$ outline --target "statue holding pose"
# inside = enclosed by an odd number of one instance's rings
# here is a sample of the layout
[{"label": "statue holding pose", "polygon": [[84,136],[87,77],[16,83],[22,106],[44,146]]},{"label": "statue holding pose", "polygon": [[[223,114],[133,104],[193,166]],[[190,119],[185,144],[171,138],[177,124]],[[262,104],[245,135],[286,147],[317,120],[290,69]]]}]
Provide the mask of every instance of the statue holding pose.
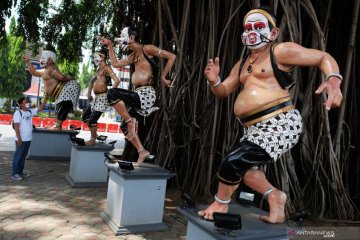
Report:
[{"label": "statue holding pose", "polygon": [[40,66],[44,68],[40,70],[36,70],[34,66],[31,64],[30,60],[27,56],[23,56],[23,61],[27,64],[29,71],[33,76],[40,77],[44,80],[44,86],[45,96],[43,102],[44,104],[50,99],[54,101],[56,105],[56,119],[53,127],[48,129],[53,130],[62,131],[62,122],[66,119],[69,112],[76,109],[80,92],[80,84],[75,80],[70,77],[65,75],[60,72],[56,65],[56,54],[51,51],[44,50],[41,55],[40,62]]},{"label": "statue holding pose", "polygon": [[[101,49],[93,54],[93,60],[95,64],[98,68],[95,76],[90,82],[88,89],[88,97],[90,104],[84,112],[82,118],[84,123],[88,125],[91,135],[90,140],[86,141],[84,145],[93,145],[96,143],[97,133],[97,123],[102,113],[106,111],[109,106],[107,97],[108,87],[112,85],[112,88],[117,88],[120,82],[117,76],[113,71],[111,67],[106,64],[107,56],[107,52],[105,49]],[[92,89],[94,92],[95,98],[92,97]],[[115,83],[113,85],[111,80]]]},{"label": "statue holding pose", "polygon": [[150,156],[150,152],[145,149],[135,131],[137,120],[131,116],[131,111],[136,111],[139,115],[147,117],[159,108],[155,106],[156,96],[154,86],[154,81],[157,81],[156,76],[157,73],[154,69],[156,65],[152,59],[153,57],[166,58],[167,62],[161,74],[161,80],[166,86],[170,86],[171,82],[166,77],[176,58],[174,54],[159,48],[153,45],[143,45],[138,42],[138,32],[136,28],[132,27],[126,27],[121,31],[120,42],[121,48],[133,51],[126,59],[117,60],[112,43],[109,39],[104,38],[100,38],[100,43],[109,47],[109,54],[112,66],[116,69],[127,65],[134,64],[136,70],[132,73],[131,82],[134,87],[134,91],[116,88],[110,89],[107,96],[110,105],[114,107],[124,120],[122,126],[122,130],[128,140],[132,143],[139,153],[137,164],[139,166]]},{"label": "statue holding pose", "polygon": [[242,42],[250,50],[248,55],[234,65],[228,77],[223,82],[219,76],[220,69],[219,64],[219,58],[209,59],[204,73],[213,93],[219,97],[227,97],[242,85],[243,89],[237,97],[234,106],[234,114],[244,128],[244,134],[240,141],[228,155],[224,157],[217,174],[219,181],[218,189],[214,201],[207,209],[199,211],[198,215],[206,219],[213,219],[213,212],[227,212],[231,197],[241,181],[246,185],[263,195],[269,204],[270,212],[268,216],[261,216],[261,220],[272,223],[281,223],[285,221],[285,205],[287,198],[286,194],[269,183],[264,173],[255,167],[259,165],[277,161],[281,155],[290,150],[299,140],[302,129],[302,118],[299,112],[295,107],[290,96],[289,88],[295,83],[290,76],[294,66],[314,66],[319,68],[327,78],[314,93],[319,94],[323,92],[327,93],[327,100],[325,106],[327,110],[340,105],[343,97],[340,88],[342,77],[339,73],[339,67],[334,58],[325,52],[314,49],[309,49],[292,42],[273,44],[279,33],[274,15],[268,8],[260,8],[249,11],[246,15],[243,22],[244,31],[242,35]]}]

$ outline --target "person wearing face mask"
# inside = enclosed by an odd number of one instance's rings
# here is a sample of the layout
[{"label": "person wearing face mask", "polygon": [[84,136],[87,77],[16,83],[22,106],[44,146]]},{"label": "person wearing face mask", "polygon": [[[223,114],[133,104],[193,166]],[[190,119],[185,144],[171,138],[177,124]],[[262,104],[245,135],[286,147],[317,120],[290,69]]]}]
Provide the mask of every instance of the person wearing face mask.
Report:
[{"label": "person wearing face mask", "polygon": [[65,75],[61,73],[58,69],[56,65],[56,54],[51,51],[44,50],[41,55],[40,64],[43,69],[37,71],[34,66],[31,64],[30,60],[27,56],[23,56],[23,60],[26,64],[30,72],[33,76],[40,77],[44,80],[44,85],[45,97],[43,101],[45,104],[49,98],[54,101],[56,105],[56,119],[53,127],[49,128],[51,130],[61,131],[63,121],[66,120],[68,113],[72,110],[76,110],[77,105],[80,93],[80,84],[75,80],[71,77]]},{"label": "person wearing face mask", "polygon": [[[137,160],[137,165],[140,166],[145,160],[151,156],[149,151],[144,148],[139,137],[135,132],[135,128],[137,120],[133,117],[135,114],[139,116],[138,120],[140,121],[140,117],[148,117],[159,108],[155,106],[156,96],[155,90],[153,86],[157,80],[156,76],[158,71],[157,66],[152,59],[154,57],[167,59],[166,64],[161,74],[161,81],[167,86],[171,87],[171,81],[166,78],[176,58],[175,54],[160,49],[153,45],[143,45],[138,42],[138,32],[136,28],[132,27],[125,27],[122,31],[119,40],[120,47],[123,51],[128,50],[133,52],[125,59],[118,60],[115,54],[112,42],[108,39],[101,37],[99,39],[101,44],[109,46],[109,54],[112,66],[116,68],[122,67],[128,65],[133,64],[135,68],[131,78],[131,82],[135,89],[134,91],[130,91],[123,89],[109,89],[108,94],[109,104],[115,108],[118,113],[122,116],[124,120],[121,126],[122,130],[128,141],[130,141],[137,150],[139,156]],[[129,113],[129,108],[136,113]]]},{"label": "person wearing face mask", "polygon": [[[86,141],[84,145],[93,145],[96,143],[97,133],[97,122],[103,112],[105,112],[109,106],[107,96],[108,86],[112,85],[112,88],[117,88],[120,82],[117,76],[113,71],[111,67],[106,64],[107,56],[107,49],[102,49],[93,53],[93,60],[94,64],[98,67],[96,75],[90,82],[88,89],[88,97],[90,104],[84,112],[82,118],[83,122],[87,124],[89,128],[91,135],[90,140]],[[95,97],[93,100],[92,93],[92,89],[94,91]],[[114,84],[111,83],[111,78],[114,82]]]},{"label": "person wearing face mask", "polygon": [[294,66],[311,66],[318,67],[326,77],[325,81],[319,86],[315,93],[319,94],[323,92],[327,93],[326,110],[340,106],[343,97],[340,88],[342,77],[339,73],[339,67],[334,58],[325,52],[314,49],[309,49],[292,42],[273,44],[279,33],[274,15],[269,8],[260,8],[249,11],[244,18],[243,27],[242,42],[250,50],[248,55],[234,65],[228,77],[223,82],[219,76],[220,69],[219,58],[209,59],[204,74],[213,93],[220,98],[228,96],[241,86],[244,87],[237,97],[234,106],[234,114],[244,129],[244,134],[237,145],[222,161],[217,174],[219,183],[214,202],[206,209],[198,212],[199,216],[212,221],[214,212],[227,212],[231,197],[241,181],[246,185],[261,194],[269,202],[270,211],[268,216],[261,216],[261,220],[272,223],[283,223],[285,219],[285,205],[287,198],[286,194],[269,183],[263,172],[256,169],[259,165],[277,161],[282,154],[288,151],[298,142],[302,129],[302,119],[300,113],[295,107],[290,96],[289,89],[295,82],[290,76]]},{"label": "person wearing face mask", "polygon": [[28,154],[32,138],[33,125],[32,121],[32,117],[42,110],[45,104],[41,104],[38,108],[30,109],[28,101],[26,97],[22,97],[17,100],[17,104],[20,109],[16,111],[13,116],[13,125],[15,132],[15,143],[16,147],[13,155],[12,162],[12,173],[11,178],[14,180],[21,180],[25,177],[29,177],[31,174],[24,172],[25,160]]}]

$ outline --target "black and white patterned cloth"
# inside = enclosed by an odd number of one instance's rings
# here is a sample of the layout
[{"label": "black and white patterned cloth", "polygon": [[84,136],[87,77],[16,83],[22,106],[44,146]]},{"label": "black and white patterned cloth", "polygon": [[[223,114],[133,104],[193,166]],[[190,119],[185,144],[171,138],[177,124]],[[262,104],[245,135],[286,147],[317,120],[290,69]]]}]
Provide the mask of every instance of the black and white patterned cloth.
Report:
[{"label": "black and white patterned cloth", "polygon": [[107,97],[107,92],[99,94],[96,94],[94,99],[90,102],[92,112],[93,111],[105,112],[109,107],[109,105]]},{"label": "black and white patterned cloth", "polygon": [[154,106],[156,101],[156,92],[154,88],[150,86],[146,86],[135,89],[135,91],[139,96],[140,101],[141,105],[141,110],[136,111],[141,115],[146,117],[150,115],[150,114],[159,109],[158,107]]},{"label": "black and white patterned cloth", "polygon": [[73,110],[76,110],[80,93],[80,83],[75,80],[70,80],[66,82],[57,99],[55,100],[55,104],[57,104],[64,101],[71,101],[73,106]]},{"label": "black and white patterned cloth", "polygon": [[299,141],[300,135],[302,131],[302,118],[298,110],[294,109],[262,121],[250,126],[244,128],[244,135],[240,141],[247,140],[253,143],[258,145],[266,151],[275,162],[283,153],[288,151]]}]

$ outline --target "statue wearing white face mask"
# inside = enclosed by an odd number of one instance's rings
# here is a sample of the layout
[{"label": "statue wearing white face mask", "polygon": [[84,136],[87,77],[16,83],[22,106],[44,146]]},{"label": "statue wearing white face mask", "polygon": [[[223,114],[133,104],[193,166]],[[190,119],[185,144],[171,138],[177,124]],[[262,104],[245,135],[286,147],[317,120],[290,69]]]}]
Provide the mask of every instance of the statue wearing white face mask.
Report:
[{"label": "statue wearing white face mask", "polygon": [[27,64],[29,71],[33,76],[41,77],[44,82],[44,92],[45,97],[43,101],[41,106],[44,106],[49,98],[53,100],[56,104],[57,112],[56,120],[54,126],[49,129],[52,130],[56,130],[60,131],[62,128],[62,123],[67,117],[68,113],[72,110],[76,110],[76,108],[80,92],[80,84],[75,80],[70,77],[63,74],[59,71],[56,65],[56,55],[53,51],[44,50],[41,55],[40,62],[40,66],[44,68],[38,71],[31,63],[29,58],[25,56],[23,57],[23,61]]},{"label": "statue wearing white face mask", "polygon": [[292,102],[289,89],[295,82],[290,76],[294,66],[312,66],[317,67],[325,74],[327,81],[321,84],[315,93],[319,95],[322,91],[328,94],[326,109],[339,106],[342,100],[340,85],[342,77],[339,73],[339,68],[335,60],[328,53],[314,49],[305,48],[295,43],[289,42],[273,44],[279,33],[275,18],[269,9],[263,8],[250,10],[243,19],[244,31],[241,36],[243,44],[249,49],[248,54],[234,65],[229,75],[222,81],[219,75],[220,71],[220,61],[218,57],[209,60],[204,72],[208,84],[215,95],[223,98],[230,95],[242,87],[234,103],[234,113],[244,130],[244,134],[237,145],[223,159],[217,174],[219,182],[218,189],[213,203],[206,209],[198,212],[198,215],[206,219],[213,219],[213,212],[227,212],[232,194],[238,187],[241,181],[250,188],[263,195],[264,199],[268,201],[270,209],[269,215],[260,216],[262,221],[273,223],[283,223],[286,219],[285,214],[286,194],[272,185],[266,178],[265,173],[255,169],[259,165],[277,161],[281,155],[289,151],[299,140],[302,129],[302,119],[300,113]]},{"label": "statue wearing white face mask", "polygon": [[48,64],[56,64],[56,54],[54,52],[50,51],[44,50],[41,55],[40,61],[40,65],[41,67],[45,67]]},{"label": "statue wearing white face mask", "polygon": [[[138,41],[139,33],[137,29],[133,27],[126,27],[122,29],[120,38],[116,38],[115,41],[119,41],[119,46],[121,50],[131,50],[130,54],[121,60],[117,60],[112,41],[105,38],[100,38],[100,44],[109,46],[109,54],[112,66],[118,68],[132,64],[134,67],[134,71],[131,76],[131,84],[134,86],[135,90],[131,92],[120,89],[109,89],[107,97],[111,106],[113,106],[125,121],[121,124],[121,128],[127,139],[136,149],[139,156],[137,160],[138,167],[147,159],[151,157],[150,152],[145,149],[141,142],[146,138],[149,124],[152,120],[153,114],[158,108],[155,103],[157,98],[154,86],[160,80],[167,86],[171,87],[171,81],[166,78],[175,60],[176,55],[167,51],[160,49],[153,45],[143,45]],[[167,60],[165,67],[161,72],[161,78],[158,77],[158,64],[152,59],[163,58]],[[127,143],[124,152],[124,156],[133,150],[128,150],[130,145]],[[138,131],[142,133],[139,135],[135,132],[137,119],[138,119]],[[134,154],[129,154],[131,159]],[[130,108],[133,112],[129,112]]]},{"label": "statue wearing white face mask", "polygon": [[246,45],[248,48],[253,49],[257,49],[262,47],[269,43],[270,41],[269,36],[270,38],[270,32],[271,32],[268,19],[263,15],[259,13],[253,13],[248,16],[245,20],[244,27],[244,31],[242,35],[242,40],[245,46]]},{"label": "statue wearing white face mask", "polygon": [[126,27],[122,29],[120,36],[120,38],[116,38],[113,40],[118,41],[119,41],[120,46],[119,46],[122,51],[126,51],[128,49],[129,41],[130,43],[129,32],[129,27]]},{"label": "statue wearing white face mask", "polygon": [[[82,118],[83,121],[89,128],[91,136],[89,140],[85,142],[85,145],[95,145],[97,136],[97,129],[98,121],[102,114],[104,112],[109,109],[109,104],[107,96],[108,87],[117,88],[120,82],[120,81],[116,75],[113,71],[111,67],[106,64],[107,56],[107,50],[103,48],[95,52],[92,56],[94,64],[97,66],[96,75],[90,82],[88,89],[88,99],[90,103],[83,113]],[[96,97],[93,97],[92,91]]]},{"label": "statue wearing white face mask", "polygon": [[94,53],[92,56],[94,64],[97,66],[99,66],[100,62],[101,64],[102,58],[98,53]]}]

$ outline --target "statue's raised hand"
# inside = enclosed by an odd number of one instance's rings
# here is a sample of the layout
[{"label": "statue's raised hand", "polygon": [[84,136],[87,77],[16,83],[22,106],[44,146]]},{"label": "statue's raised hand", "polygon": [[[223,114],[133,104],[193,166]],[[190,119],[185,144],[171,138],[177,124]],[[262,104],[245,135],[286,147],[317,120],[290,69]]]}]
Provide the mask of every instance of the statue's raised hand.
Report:
[{"label": "statue's raised hand", "polygon": [[220,71],[219,60],[219,59],[217,56],[214,60],[209,58],[208,63],[204,71],[204,74],[206,78],[210,84],[215,84],[217,81],[218,75]]}]

